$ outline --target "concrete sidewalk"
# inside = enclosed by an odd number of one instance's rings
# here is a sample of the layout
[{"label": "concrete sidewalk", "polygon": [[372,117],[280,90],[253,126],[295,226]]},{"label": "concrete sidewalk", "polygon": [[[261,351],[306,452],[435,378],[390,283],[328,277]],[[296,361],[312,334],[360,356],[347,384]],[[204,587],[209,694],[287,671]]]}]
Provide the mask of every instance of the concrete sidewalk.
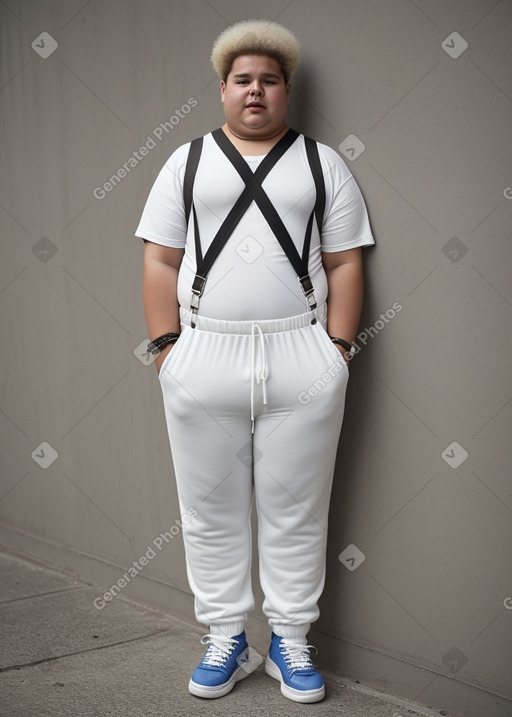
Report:
[{"label": "concrete sidewalk", "polygon": [[421,715],[432,717],[440,713],[386,696],[324,671],[327,695],[324,701],[309,706],[294,703],[281,696],[278,682],[265,674],[262,665],[250,676],[237,684],[231,694],[216,700],[204,700],[190,695],[187,688],[189,676],[204,652],[199,640],[203,633],[200,627],[188,624],[169,615],[118,597],[102,610],[95,609],[92,602],[104,589],[35,561],[25,559],[5,549],[0,551],[0,716],[5,717],[85,717],[102,716],[130,717],[210,715],[272,715],[295,716],[398,717]]}]

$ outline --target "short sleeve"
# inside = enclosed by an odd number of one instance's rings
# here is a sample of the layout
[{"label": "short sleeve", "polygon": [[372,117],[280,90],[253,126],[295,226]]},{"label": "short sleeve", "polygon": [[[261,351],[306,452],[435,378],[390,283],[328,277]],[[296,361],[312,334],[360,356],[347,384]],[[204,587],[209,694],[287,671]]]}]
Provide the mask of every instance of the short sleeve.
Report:
[{"label": "short sleeve", "polygon": [[173,248],[185,248],[187,229],[183,198],[183,179],[190,143],[187,143],[176,150],[162,168],[151,189],[142,214],[135,236],[148,240],[155,243]]},{"label": "short sleeve", "polygon": [[366,205],[361,192],[353,176],[345,163],[334,150],[325,145],[319,144],[319,151],[326,184],[326,204],[321,239],[321,248],[323,252],[331,253],[375,244],[371,229]]}]

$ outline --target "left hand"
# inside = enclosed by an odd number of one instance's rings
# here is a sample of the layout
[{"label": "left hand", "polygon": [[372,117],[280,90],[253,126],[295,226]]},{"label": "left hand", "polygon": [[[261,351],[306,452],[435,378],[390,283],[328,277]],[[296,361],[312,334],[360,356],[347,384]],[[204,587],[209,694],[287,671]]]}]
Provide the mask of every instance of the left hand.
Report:
[{"label": "left hand", "polygon": [[[344,359],[348,370],[350,367],[350,361],[351,363],[350,353],[343,347],[340,344],[334,343],[334,345],[339,351],[342,355]],[[349,358],[346,357],[348,356]]]}]

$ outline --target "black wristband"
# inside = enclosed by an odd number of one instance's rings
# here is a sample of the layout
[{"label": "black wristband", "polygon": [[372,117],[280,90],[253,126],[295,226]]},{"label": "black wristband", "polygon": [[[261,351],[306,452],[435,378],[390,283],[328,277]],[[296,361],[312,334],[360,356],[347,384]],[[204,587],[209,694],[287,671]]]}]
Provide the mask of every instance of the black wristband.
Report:
[{"label": "black wristband", "polygon": [[179,339],[180,335],[179,333],[167,333],[155,339],[148,344],[147,349],[147,353],[150,353],[154,355],[159,353],[162,349],[169,345],[175,343]]},{"label": "black wristband", "polygon": [[338,337],[329,336],[329,337],[333,343],[338,344],[341,346],[353,356],[355,353],[355,349],[350,343],[345,340]]}]

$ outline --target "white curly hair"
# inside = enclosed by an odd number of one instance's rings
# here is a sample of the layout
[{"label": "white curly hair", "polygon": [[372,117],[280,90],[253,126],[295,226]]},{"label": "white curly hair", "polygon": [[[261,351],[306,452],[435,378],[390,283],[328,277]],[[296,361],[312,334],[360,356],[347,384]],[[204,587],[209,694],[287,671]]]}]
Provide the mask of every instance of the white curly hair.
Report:
[{"label": "white curly hair", "polygon": [[300,46],[296,38],[288,29],[274,22],[262,20],[247,20],[233,25],[225,29],[217,38],[212,49],[211,60],[215,70],[222,80],[226,81],[234,60],[239,56],[251,54],[268,56],[276,60],[279,64],[282,70],[285,82],[288,83],[299,61]]}]

